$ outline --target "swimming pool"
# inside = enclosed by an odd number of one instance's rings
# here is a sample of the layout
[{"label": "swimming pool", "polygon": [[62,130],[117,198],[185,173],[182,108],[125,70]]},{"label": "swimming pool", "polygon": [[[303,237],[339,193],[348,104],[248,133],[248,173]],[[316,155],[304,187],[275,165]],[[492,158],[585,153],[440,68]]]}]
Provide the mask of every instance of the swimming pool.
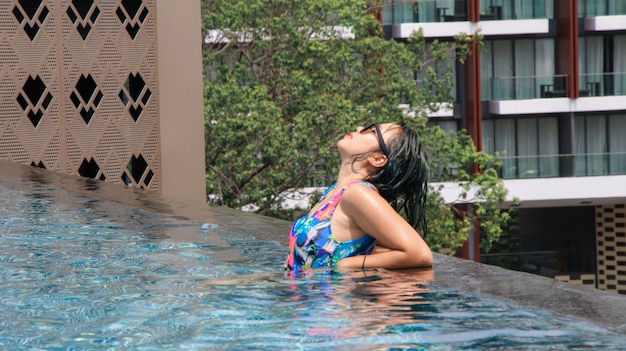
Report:
[{"label": "swimming pool", "polygon": [[626,340],[622,335],[583,321],[525,308],[490,297],[468,293],[437,283],[432,270],[400,271],[373,270],[288,278],[281,270],[287,248],[271,237],[287,236],[283,231],[256,236],[236,231],[217,221],[196,221],[156,211],[150,202],[135,206],[92,196],[89,192],[73,192],[48,182],[45,171],[35,170],[40,178],[16,179],[0,173],[0,198],[4,199],[0,213],[0,281],[3,297],[0,301],[0,348],[10,350],[86,350],[113,349],[136,350],[315,350],[319,349],[350,350],[567,350],[578,349],[611,350],[625,349]]}]

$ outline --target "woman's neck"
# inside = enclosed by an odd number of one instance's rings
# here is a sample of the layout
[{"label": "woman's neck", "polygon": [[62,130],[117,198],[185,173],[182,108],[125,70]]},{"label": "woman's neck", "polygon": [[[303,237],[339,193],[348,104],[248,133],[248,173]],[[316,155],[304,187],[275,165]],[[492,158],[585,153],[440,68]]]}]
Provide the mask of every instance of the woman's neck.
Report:
[{"label": "woman's neck", "polygon": [[353,169],[350,164],[342,164],[338,174],[336,183],[339,188],[353,181],[362,180],[366,178],[366,174],[364,174],[364,169],[358,170]]}]

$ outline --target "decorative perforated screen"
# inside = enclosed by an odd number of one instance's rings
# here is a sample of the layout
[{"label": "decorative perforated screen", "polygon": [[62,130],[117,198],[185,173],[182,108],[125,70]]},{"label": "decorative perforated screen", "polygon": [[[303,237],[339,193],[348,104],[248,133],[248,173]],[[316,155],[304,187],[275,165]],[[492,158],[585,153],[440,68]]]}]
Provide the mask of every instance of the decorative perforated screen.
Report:
[{"label": "decorative perforated screen", "polygon": [[606,205],[596,207],[596,228],[598,271],[598,288],[604,290],[615,292],[621,294],[626,294],[626,261],[626,205]]},{"label": "decorative perforated screen", "polygon": [[71,174],[151,189],[159,189],[159,127],[157,89],[155,0],[2,0],[0,6],[0,158],[7,160]]}]

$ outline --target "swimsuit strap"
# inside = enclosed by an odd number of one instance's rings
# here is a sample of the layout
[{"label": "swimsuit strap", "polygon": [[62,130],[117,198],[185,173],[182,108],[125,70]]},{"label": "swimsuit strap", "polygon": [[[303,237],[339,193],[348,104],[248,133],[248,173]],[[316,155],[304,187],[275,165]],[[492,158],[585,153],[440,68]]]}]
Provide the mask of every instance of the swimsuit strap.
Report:
[{"label": "swimsuit strap", "polygon": [[340,190],[337,195],[334,196],[324,207],[329,206],[327,205],[332,204],[333,207],[330,214],[332,215],[333,214],[336,207],[344,193],[346,189],[354,184],[360,183],[360,184],[364,185],[377,192],[377,190],[372,184],[362,180],[357,180],[351,182],[347,184],[343,187]]},{"label": "swimsuit strap", "polygon": [[347,184],[343,187],[341,189],[337,195],[330,201],[332,202],[336,201],[334,200],[341,197],[346,189],[352,185],[355,184],[359,183],[366,186],[375,191],[377,191],[377,189],[370,183],[363,180],[356,180]]},{"label": "swimsuit strap", "polygon": [[368,187],[373,190],[377,192],[377,191],[376,187],[372,184],[366,181],[362,180],[356,180],[347,184],[341,189],[340,194],[341,194],[349,187],[354,184],[359,183]]},{"label": "swimsuit strap", "polygon": [[[314,212],[309,215],[309,219],[320,212],[324,212],[323,218],[329,218],[333,215],[337,205],[346,189],[352,185],[358,183],[362,184],[377,192],[379,191],[375,188],[372,184],[362,180],[356,180],[347,184],[343,187],[340,190],[336,195],[325,204],[318,209]],[[336,184],[332,184],[324,193],[322,197],[318,203],[323,202],[329,192],[336,187]]]}]

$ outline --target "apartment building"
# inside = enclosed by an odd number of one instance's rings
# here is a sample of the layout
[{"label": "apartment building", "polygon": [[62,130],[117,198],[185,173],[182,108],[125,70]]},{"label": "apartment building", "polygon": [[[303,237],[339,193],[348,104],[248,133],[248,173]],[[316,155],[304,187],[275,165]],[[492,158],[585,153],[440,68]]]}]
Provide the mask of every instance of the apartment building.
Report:
[{"label": "apartment building", "polygon": [[382,16],[386,34],[390,39],[403,41],[420,28],[428,40],[451,40],[456,34],[480,32],[483,37],[483,46],[474,45],[471,58],[465,64],[450,62],[455,72],[455,107],[430,117],[430,122],[448,130],[467,129],[479,149],[489,153],[497,153],[502,164],[501,175],[510,194],[521,200],[521,205],[514,210],[515,218],[499,246],[490,253],[478,253],[478,235],[471,239],[469,258],[619,293],[626,294],[626,0],[423,0],[418,3],[396,1],[384,7]]}]

